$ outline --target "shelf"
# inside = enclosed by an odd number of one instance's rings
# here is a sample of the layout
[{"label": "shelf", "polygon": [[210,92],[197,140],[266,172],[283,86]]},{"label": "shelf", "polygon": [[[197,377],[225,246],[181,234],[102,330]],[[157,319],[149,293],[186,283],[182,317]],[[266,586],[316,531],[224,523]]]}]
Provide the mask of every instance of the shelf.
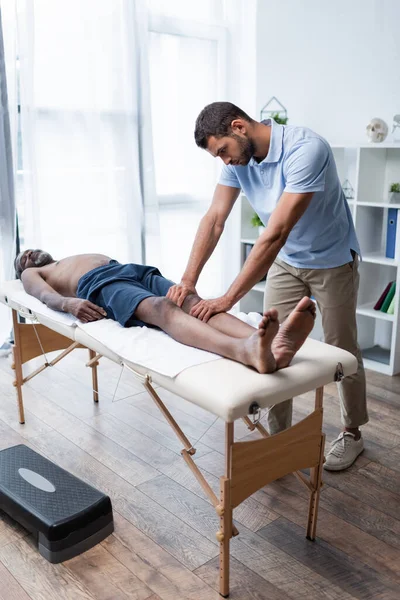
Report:
[{"label": "shelf", "polygon": [[332,149],[348,149],[355,148],[382,149],[400,149],[400,142],[390,142],[374,143],[362,142],[358,144],[330,144]]},{"label": "shelf", "polygon": [[373,360],[365,358],[363,358],[363,362],[365,369],[367,369],[379,372],[388,375],[393,375],[390,365],[386,364]]},{"label": "shelf", "polygon": [[241,243],[251,244],[255,244],[257,240],[258,239],[246,238],[241,238]]},{"label": "shelf", "polygon": [[387,258],[382,254],[378,252],[374,253],[367,253],[362,255],[362,262],[380,264],[390,266],[397,267],[397,263],[396,259]]},{"label": "shelf", "polygon": [[374,303],[367,303],[369,304],[364,304],[357,307],[356,312],[358,314],[366,316],[373,318],[380,319],[388,321],[394,321],[394,315],[385,313],[378,310],[373,310]]},{"label": "shelf", "polygon": [[398,209],[400,208],[400,204],[384,202],[356,202],[357,206],[375,207],[382,208],[393,208]]}]

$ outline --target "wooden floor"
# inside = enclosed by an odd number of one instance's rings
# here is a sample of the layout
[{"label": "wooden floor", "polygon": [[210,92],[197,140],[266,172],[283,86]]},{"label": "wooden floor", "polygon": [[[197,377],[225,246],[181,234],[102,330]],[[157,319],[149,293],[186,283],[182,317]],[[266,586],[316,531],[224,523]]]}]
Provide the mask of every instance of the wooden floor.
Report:
[{"label": "wooden floor", "polygon": [[[111,496],[115,518],[115,533],[90,551],[63,564],[51,565],[39,555],[29,534],[0,511],[0,600],[92,599],[103,600],[217,600],[218,550],[215,534],[219,526],[214,510],[180,456],[180,446],[166,422],[130,373],[123,372],[115,393],[122,369],[103,358],[99,368],[100,402],[97,406],[91,400],[90,372],[83,366],[87,353],[80,349],[24,386],[26,425],[18,425],[10,359],[0,358],[0,449],[23,442]],[[366,449],[349,471],[337,474],[325,473],[316,543],[306,541],[304,527],[307,509],[307,491],[290,475],[256,493],[235,510],[234,516],[240,535],[231,542],[231,599],[306,600],[346,600],[353,598],[368,600],[400,600],[400,379],[368,372],[369,424],[363,429]],[[224,426],[208,413],[162,390],[161,396],[192,442],[198,441],[196,459],[216,492],[223,467]],[[329,443],[336,435],[340,424],[336,386],[330,385],[325,396],[325,429]],[[300,420],[312,408],[312,394],[295,399],[295,419]],[[249,436],[244,423],[237,424],[236,438]],[[40,364],[32,360],[32,368]]]}]

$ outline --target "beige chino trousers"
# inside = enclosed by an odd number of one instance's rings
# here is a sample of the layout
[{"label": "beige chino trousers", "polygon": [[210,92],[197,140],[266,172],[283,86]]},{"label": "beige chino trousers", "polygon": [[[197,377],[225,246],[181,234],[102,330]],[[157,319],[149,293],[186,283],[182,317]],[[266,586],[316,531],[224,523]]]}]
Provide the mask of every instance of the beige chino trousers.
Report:
[{"label": "beige chino trousers", "polygon": [[[264,299],[264,310],[274,307],[278,310],[280,323],[284,321],[302,297],[312,295],[315,299],[321,314],[325,342],[348,351],[358,359],[358,369],[356,374],[347,377],[338,384],[342,422],[345,427],[355,428],[369,422],[366,403],[366,385],[364,368],[360,348],[357,341],[356,306],[359,283],[358,256],[353,253],[354,261],[338,267],[326,269],[299,269],[291,266],[277,258],[268,273]],[[268,427],[271,435],[291,426],[292,416],[292,399],[271,407],[268,413]]]}]

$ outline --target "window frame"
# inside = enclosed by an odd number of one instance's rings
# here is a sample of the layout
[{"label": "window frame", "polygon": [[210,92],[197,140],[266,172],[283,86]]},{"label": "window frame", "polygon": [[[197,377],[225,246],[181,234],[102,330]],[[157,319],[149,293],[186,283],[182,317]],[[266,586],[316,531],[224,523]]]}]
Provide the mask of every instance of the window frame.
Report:
[{"label": "window frame", "polygon": [[[217,87],[215,93],[217,98],[224,98],[227,94],[227,66],[228,28],[225,26],[218,25],[211,23],[209,24],[185,19],[149,14],[148,25],[148,33],[154,33],[172,35],[209,41],[216,42],[217,46]],[[174,206],[183,205],[187,208],[192,207],[197,210],[202,207],[205,203],[194,198],[186,202],[178,201],[172,196],[158,196],[158,200],[159,206],[172,208]],[[192,197],[188,194],[188,199]]]}]

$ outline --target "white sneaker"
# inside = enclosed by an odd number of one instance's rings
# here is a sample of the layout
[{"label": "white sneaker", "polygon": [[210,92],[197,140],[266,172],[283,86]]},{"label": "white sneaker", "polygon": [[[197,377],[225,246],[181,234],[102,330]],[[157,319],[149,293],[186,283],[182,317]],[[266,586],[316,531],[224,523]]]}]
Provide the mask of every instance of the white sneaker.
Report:
[{"label": "white sneaker", "polygon": [[355,440],[355,435],[349,432],[341,432],[337,439],[332,442],[330,450],[326,457],[326,460],[324,464],[324,469],[334,471],[339,471],[350,467],[364,448],[363,438],[361,437],[357,440]]},{"label": "white sneaker", "polygon": [[0,357],[7,357],[12,351],[12,345],[8,342],[4,342],[2,346],[0,346]]}]

